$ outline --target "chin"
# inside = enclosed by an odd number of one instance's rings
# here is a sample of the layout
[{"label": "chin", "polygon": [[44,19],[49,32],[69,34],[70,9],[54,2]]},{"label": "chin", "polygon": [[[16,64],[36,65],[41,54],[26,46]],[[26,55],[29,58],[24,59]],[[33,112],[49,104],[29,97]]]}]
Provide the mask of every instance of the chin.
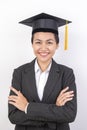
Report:
[{"label": "chin", "polygon": [[39,58],[37,59],[41,62],[45,62],[43,63],[48,62],[53,58],[45,59],[47,58],[40,58],[39,60]]}]

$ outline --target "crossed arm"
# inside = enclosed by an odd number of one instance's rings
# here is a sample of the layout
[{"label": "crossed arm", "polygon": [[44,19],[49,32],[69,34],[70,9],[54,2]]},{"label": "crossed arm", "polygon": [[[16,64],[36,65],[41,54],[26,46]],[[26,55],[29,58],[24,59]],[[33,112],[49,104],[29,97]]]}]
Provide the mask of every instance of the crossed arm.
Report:
[{"label": "crossed arm", "polygon": [[[70,88],[73,88],[73,91],[71,91],[70,92],[69,87],[67,87],[61,91],[56,100],[55,104],[48,104],[32,102],[29,102],[29,100],[27,100],[21,92],[12,87],[10,88],[15,94],[16,95],[11,95],[8,97],[9,107],[9,118],[12,123],[22,125],[38,125],[46,121],[49,122],[55,122],[62,123],[69,122],[67,123],[74,121],[76,114],[76,89],[73,74],[70,72],[71,77],[70,77]],[[27,103],[29,103],[28,107],[27,108],[27,114],[24,113]],[[19,86],[17,82],[16,84],[16,87]],[[71,79],[73,79],[72,81]],[[17,74],[18,76],[18,73]]]},{"label": "crossed arm", "polygon": [[[25,125],[29,125],[30,124],[31,126],[34,121],[34,125],[38,125],[42,122],[47,122],[45,121],[52,122],[72,122],[75,118],[75,114],[71,112],[76,112],[73,110],[73,106],[70,107],[72,108],[68,108],[68,106],[65,107],[65,104],[70,101],[73,100],[74,96],[74,92],[72,91],[68,91],[69,87],[67,87],[60,92],[59,96],[58,96],[56,101],[55,104],[50,104],[34,103],[32,101],[32,103],[28,101],[27,100],[19,90],[18,92],[15,88],[11,87],[11,90],[17,95],[12,95],[8,97],[9,103],[10,104],[13,106],[14,106],[18,109],[16,110],[11,113],[13,115],[8,117],[10,118],[10,119],[12,123],[17,124]],[[27,105],[28,102],[29,104],[27,108],[27,114],[24,113],[26,105]],[[40,123],[38,122],[39,120],[40,122]]]},{"label": "crossed arm", "polygon": [[[14,106],[18,109],[22,111],[25,111],[26,105],[29,104],[29,100],[28,102],[27,100],[19,90],[18,92],[15,88],[11,87],[9,88],[17,95],[12,95],[8,97],[9,104],[13,105]],[[66,87],[66,88],[62,90],[57,98],[56,103],[54,103],[58,106],[64,106],[66,102],[67,102],[73,99],[74,93],[74,91],[68,91],[69,87]]]}]

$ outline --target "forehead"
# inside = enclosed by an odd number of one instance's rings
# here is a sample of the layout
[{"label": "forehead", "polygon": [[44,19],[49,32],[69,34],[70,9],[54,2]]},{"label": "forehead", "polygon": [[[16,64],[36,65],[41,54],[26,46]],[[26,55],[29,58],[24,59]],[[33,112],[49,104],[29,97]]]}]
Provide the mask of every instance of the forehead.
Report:
[{"label": "forehead", "polygon": [[46,39],[44,40],[51,39],[55,39],[54,35],[56,34],[49,32],[37,32],[33,34],[35,40],[36,39]]}]

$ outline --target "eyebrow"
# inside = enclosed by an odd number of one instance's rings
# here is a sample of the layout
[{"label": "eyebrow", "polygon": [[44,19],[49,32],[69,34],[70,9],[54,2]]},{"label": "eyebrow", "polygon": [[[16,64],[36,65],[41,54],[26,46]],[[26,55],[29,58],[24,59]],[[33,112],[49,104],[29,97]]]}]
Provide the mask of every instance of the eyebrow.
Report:
[{"label": "eyebrow", "polygon": [[53,39],[49,39],[46,41],[55,41]]},{"label": "eyebrow", "polygon": [[[48,39],[45,41],[55,41],[52,39]],[[35,41],[43,41],[40,39],[35,39]]]},{"label": "eyebrow", "polygon": [[42,41],[39,39],[35,39],[35,41]]}]

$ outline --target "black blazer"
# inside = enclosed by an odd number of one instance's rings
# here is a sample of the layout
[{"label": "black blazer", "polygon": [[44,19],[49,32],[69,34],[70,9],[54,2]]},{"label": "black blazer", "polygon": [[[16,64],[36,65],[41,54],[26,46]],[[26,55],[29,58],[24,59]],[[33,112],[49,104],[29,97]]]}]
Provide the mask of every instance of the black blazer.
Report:
[{"label": "black blazer", "polygon": [[[26,97],[29,102],[29,105],[27,110],[27,114],[19,110],[13,106],[11,105],[9,105],[9,112],[8,116],[10,121],[14,124],[16,124],[15,129],[16,130],[70,130],[69,125],[68,123],[73,122],[76,116],[77,107],[76,92],[75,78],[73,72],[73,70],[65,66],[58,64],[53,60],[52,59],[52,64],[51,69],[49,73],[48,79],[46,84],[45,87],[42,101],[40,101],[37,93],[35,77],[34,66],[35,60],[31,61],[33,62],[24,65],[14,70],[12,82],[12,86],[18,90],[20,90],[25,97]],[[59,107],[55,105],[56,101],[57,98],[62,89],[67,86],[69,86],[70,90],[73,90],[74,92],[74,99],[68,102],[63,106]],[[10,95],[13,94],[14,94],[11,90]]]}]

